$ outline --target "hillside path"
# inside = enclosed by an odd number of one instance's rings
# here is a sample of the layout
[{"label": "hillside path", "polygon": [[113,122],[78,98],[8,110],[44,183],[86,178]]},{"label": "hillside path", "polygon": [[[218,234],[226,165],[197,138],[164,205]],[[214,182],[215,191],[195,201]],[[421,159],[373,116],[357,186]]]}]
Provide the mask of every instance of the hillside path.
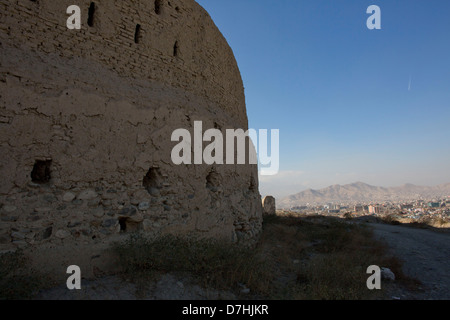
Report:
[{"label": "hillside path", "polygon": [[408,276],[423,282],[419,292],[415,292],[408,298],[424,300],[446,300],[450,299],[450,233],[440,232],[431,230],[384,224],[372,223],[370,225],[373,229],[376,237],[387,242],[391,249],[393,254],[403,261],[403,272]]}]

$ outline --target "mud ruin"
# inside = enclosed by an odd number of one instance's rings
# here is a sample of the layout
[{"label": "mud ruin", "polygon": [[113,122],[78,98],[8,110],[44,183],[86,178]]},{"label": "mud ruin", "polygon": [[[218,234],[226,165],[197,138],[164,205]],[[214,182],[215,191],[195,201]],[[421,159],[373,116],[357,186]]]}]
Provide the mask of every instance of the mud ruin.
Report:
[{"label": "mud ruin", "polygon": [[[206,11],[193,0],[122,1],[100,0],[54,1],[48,0],[26,1],[0,0],[0,165],[0,250],[7,250],[19,247],[64,247],[74,243],[84,247],[96,243],[108,243],[115,235],[141,230],[152,235],[171,233],[180,235],[191,234],[237,241],[250,241],[260,234],[262,223],[262,210],[256,165],[174,165],[171,160],[171,133],[178,128],[192,129],[194,121],[201,120],[205,126],[222,130],[237,128],[248,129],[243,83],[232,51]],[[74,3],[82,10],[82,30],[68,30],[66,8]]]}]

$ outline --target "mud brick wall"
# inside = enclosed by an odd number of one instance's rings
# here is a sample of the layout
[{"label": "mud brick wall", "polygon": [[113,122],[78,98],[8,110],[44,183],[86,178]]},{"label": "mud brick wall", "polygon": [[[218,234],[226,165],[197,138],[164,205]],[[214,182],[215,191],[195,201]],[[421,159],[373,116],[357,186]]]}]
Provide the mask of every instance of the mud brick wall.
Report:
[{"label": "mud brick wall", "polygon": [[[173,130],[180,128],[192,130],[194,121],[203,121],[204,128],[248,128],[243,83],[232,50],[207,13],[194,0],[130,1],[0,0],[0,250],[43,245],[69,246],[74,243],[86,245],[109,242],[114,236],[139,230],[155,235],[166,233],[187,234],[247,241],[255,238],[261,231],[262,211],[258,185],[257,167],[253,165],[173,165],[170,156],[175,143],[170,141]],[[68,30],[66,8],[74,3],[82,9],[82,30]]]}]

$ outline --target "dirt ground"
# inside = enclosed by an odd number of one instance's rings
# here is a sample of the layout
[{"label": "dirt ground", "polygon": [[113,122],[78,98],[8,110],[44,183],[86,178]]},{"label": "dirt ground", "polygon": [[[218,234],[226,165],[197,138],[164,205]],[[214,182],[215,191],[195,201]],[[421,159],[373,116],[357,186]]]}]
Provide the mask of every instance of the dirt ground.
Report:
[{"label": "dirt ground", "polygon": [[[446,300],[450,298],[450,233],[424,229],[413,228],[400,225],[393,225],[378,223],[369,223],[368,225],[373,228],[375,237],[387,243],[392,253],[403,262],[403,271],[406,276],[421,281],[412,291],[395,283],[390,282],[387,299],[412,300]],[[102,278],[91,281],[83,281],[83,291],[68,291],[65,285],[42,292],[35,299],[66,300],[129,300],[141,299],[160,300],[232,300],[237,298],[233,293],[204,289],[197,285],[195,281],[172,274],[166,274],[153,283],[141,288],[132,283],[115,276]]]},{"label": "dirt ground", "polygon": [[421,282],[417,292],[394,291],[392,294],[396,294],[401,298],[425,300],[445,300],[450,299],[450,233],[446,232],[442,232],[426,229],[421,229],[398,225],[392,225],[376,223],[371,223],[375,236],[387,242],[394,255],[403,261],[403,272],[408,276]]},{"label": "dirt ground", "polygon": [[57,287],[40,293],[35,299],[38,300],[235,300],[236,298],[232,293],[210,290],[202,288],[190,280],[173,274],[167,274],[161,276],[157,281],[150,283],[146,286],[141,288],[132,282],[126,281],[116,276],[111,276],[89,281],[82,281],[82,290],[76,290],[72,291],[68,290],[66,286]]}]

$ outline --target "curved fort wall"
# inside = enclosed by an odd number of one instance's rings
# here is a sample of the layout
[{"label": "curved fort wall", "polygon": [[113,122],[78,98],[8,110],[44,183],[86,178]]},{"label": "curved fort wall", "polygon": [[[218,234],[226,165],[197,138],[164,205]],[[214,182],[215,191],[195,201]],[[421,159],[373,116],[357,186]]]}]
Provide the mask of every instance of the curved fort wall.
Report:
[{"label": "curved fort wall", "polygon": [[[248,128],[243,85],[233,53],[207,13],[194,0],[128,1],[99,0],[95,1],[0,0],[0,170],[2,181],[0,185],[0,245],[3,250],[19,246],[56,245],[106,243],[118,235],[138,230],[154,235],[165,233],[190,234],[228,239],[233,241],[254,239],[261,230],[261,203],[258,188],[257,166],[253,165],[173,165],[170,152],[176,143],[170,141],[174,129],[185,128],[192,132],[194,121],[203,121],[203,128]],[[66,8],[74,3],[82,9],[82,30],[68,30]]]}]

